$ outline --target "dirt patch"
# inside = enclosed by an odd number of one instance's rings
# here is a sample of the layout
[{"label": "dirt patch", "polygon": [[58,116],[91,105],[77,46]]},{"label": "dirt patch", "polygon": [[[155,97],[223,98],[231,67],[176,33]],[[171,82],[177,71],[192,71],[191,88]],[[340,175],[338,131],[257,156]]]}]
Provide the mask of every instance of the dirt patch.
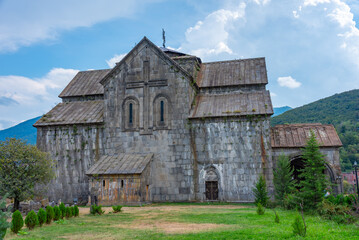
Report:
[{"label": "dirt patch", "polygon": [[[148,205],[141,207],[124,207],[122,208],[123,212],[130,213],[140,213],[141,216],[144,211],[146,214],[143,215],[148,215],[147,214],[147,212],[151,212],[151,214],[157,214],[153,212],[181,212],[192,209],[232,209],[247,208],[250,206],[230,205],[210,205],[206,206],[202,205],[187,205],[181,206],[175,205],[171,206],[171,205],[167,206],[152,204],[154,205]],[[86,208],[81,207],[80,209],[79,207],[80,213],[80,215],[89,214],[89,208],[90,207]],[[103,210],[107,213],[112,212],[112,207],[102,207],[102,211]]]},{"label": "dirt patch", "polygon": [[201,224],[191,223],[169,222],[163,222],[159,221],[161,222],[137,222],[132,224],[126,225],[119,225],[119,227],[129,228],[131,229],[150,230],[163,232],[169,234],[190,233],[194,233],[199,232],[208,231],[220,228],[228,228],[232,227],[230,225],[218,224]]},{"label": "dirt patch", "polygon": [[[123,213],[130,214],[136,217],[133,221],[126,223],[122,223],[119,225],[112,225],[112,227],[117,227],[131,229],[148,230],[162,232],[168,234],[192,233],[210,231],[216,229],[231,228],[231,225],[206,223],[194,223],[176,222],[169,219],[173,214],[191,212],[195,209],[234,209],[245,208],[248,206],[232,205],[210,205],[206,206],[202,205],[159,205],[153,204],[141,207],[123,207],[122,209]],[[89,214],[89,208],[80,208],[80,215]],[[102,207],[106,214],[113,211],[111,207]],[[80,239],[75,236],[71,239]]]}]

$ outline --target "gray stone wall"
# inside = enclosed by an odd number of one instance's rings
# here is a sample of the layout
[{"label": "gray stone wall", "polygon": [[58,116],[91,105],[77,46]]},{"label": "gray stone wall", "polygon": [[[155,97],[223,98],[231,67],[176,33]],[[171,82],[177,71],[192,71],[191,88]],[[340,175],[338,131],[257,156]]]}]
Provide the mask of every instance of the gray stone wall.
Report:
[{"label": "gray stone wall", "polygon": [[[150,182],[149,191],[151,201],[188,201],[193,200],[192,176],[193,174],[191,160],[189,130],[186,125],[195,91],[188,76],[182,72],[166,58],[148,45],[144,44],[134,49],[131,56],[127,58],[115,75],[104,84],[105,99],[104,118],[105,125],[104,134],[105,154],[112,155],[122,153],[155,153],[150,166]],[[154,106],[158,96],[165,97],[168,103],[164,126],[158,126],[157,121],[159,112]],[[132,129],[126,128],[125,122],[129,118],[127,105],[125,104],[128,99],[138,102],[138,106],[133,104],[135,112],[132,116],[138,116],[138,123],[136,119]],[[144,61],[150,62],[147,70]],[[147,91],[145,87],[145,80],[148,84]],[[158,84],[154,84],[155,80]]]},{"label": "gray stone wall", "polygon": [[62,126],[38,127],[37,134],[37,147],[43,151],[49,152],[55,161],[55,169],[56,177],[47,187],[47,193],[50,201],[56,201],[60,200],[66,203],[72,203],[75,198],[80,202],[87,203],[89,192],[89,188],[88,177],[84,174],[87,170],[103,153],[103,145],[102,141],[103,137],[103,127],[98,125],[86,126],[75,125],[73,126]]},{"label": "gray stone wall", "polygon": [[219,200],[226,201],[253,202],[254,198],[252,191],[260,175],[264,174],[267,180],[268,186],[272,192],[272,165],[270,156],[271,152],[270,145],[269,129],[270,127],[268,118],[264,118],[249,120],[245,118],[238,119],[219,120],[211,119],[191,121],[190,127],[192,130],[192,140],[194,155],[193,163],[198,170],[198,186],[196,192],[196,198],[199,200],[206,200],[205,195],[205,183],[207,171],[214,169],[218,176],[219,194]]}]

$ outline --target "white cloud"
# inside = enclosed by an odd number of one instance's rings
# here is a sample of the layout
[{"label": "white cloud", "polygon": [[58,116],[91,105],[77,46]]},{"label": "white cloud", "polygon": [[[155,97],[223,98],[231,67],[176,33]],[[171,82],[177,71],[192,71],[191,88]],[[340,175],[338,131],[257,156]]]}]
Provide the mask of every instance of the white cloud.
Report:
[{"label": "white cloud", "polygon": [[110,68],[113,68],[116,64],[117,63],[121,61],[127,54],[121,54],[119,55],[115,54],[114,57],[110,58],[112,59],[106,60],[106,62]]},{"label": "white cloud", "polygon": [[331,0],[304,0],[304,4],[302,5],[307,6],[317,6],[318,4],[329,3],[330,3]]},{"label": "white cloud", "polygon": [[287,87],[292,89],[297,88],[301,86],[301,83],[297,81],[293,78],[290,76],[286,77],[279,77],[277,80],[278,84],[282,87]]},{"label": "white cloud", "polygon": [[272,92],[270,92],[270,96],[272,97],[276,97],[278,95],[276,93]]},{"label": "white cloud", "polygon": [[199,21],[192,27],[188,28],[185,34],[186,38],[186,42],[181,45],[180,49],[185,52],[189,52],[191,54],[205,58],[211,56],[215,56],[221,54],[233,54],[233,50],[228,46],[229,38],[229,31],[235,27],[239,20],[244,21],[246,4],[243,1],[231,9],[220,9],[209,14],[203,21]]},{"label": "white cloud", "polygon": [[58,68],[54,68],[42,78],[35,78],[33,79],[21,76],[0,76],[0,85],[2,86],[0,90],[0,97],[4,97],[9,98],[17,102],[22,105],[32,105],[40,102],[45,99],[47,100],[54,99],[54,96],[50,92],[54,90],[58,91],[64,88],[68,83],[76,74],[79,70]]},{"label": "white cloud", "polygon": [[27,46],[40,41],[47,40],[54,40],[62,31],[66,31],[81,27],[88,27],[97,23],[121,17],[130,17],[137,11],[153,0],[136,0],[128,1],[106,0],[99,1],[95,0],[65,0],[59,1],[37,0],[27,1],[29,0],[1,0],[0,5],[0,52],[17,50],[20,46]]}]

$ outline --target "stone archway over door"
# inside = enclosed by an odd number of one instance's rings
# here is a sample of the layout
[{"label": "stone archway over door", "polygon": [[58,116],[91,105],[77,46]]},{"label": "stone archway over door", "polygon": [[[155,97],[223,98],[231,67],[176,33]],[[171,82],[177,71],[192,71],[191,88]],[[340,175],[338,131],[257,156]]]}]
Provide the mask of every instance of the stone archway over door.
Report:
[{"label": "stone archway over door", "polygon": [[218,200],[218,194],[219,190],[218,185],[218,176],[214,169],[209,169],[208,171],[207,169],[205,180],[205,187],[206,199],[211,201],[215,201]]},{"label": "stone archway over door", "polygon": [[[304,161],[301,156],[298,156],[292,159],[291,160],[291,166],[293,169],[293,178],[297,181],[299,181],[304,180],[299,177],[300,173],[300,172],[304,167]],[[326,163],[325,164],[326,169],[325,167],[324,173],[326,174],[327,178],[327,179],[332,186],[335,194],[338,194],[338,191],[336,187],[333,187],[337,184],[336,183],[333,171],[330,166]]]}]

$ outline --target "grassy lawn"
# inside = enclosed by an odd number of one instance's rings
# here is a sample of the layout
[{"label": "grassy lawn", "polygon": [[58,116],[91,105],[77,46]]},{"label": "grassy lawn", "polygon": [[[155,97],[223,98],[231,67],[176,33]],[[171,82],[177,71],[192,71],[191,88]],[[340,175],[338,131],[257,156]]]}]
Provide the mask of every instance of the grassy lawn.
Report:
[{"label": "grassy lawn", "polygon": [[[111,239],[223,239],[304,239],[292,235],[292,224],[297,213],[293,211],[277,210],[280,217],[280,223],[274,223],[274,212],[268,208],[263,216],[256,215],[256,210],[252,205],[214,204],[153,204],[148,206],[138,207],[124,207],[122,213],[112,214],[110,208],[105,208],[106,214],[99,216],[88,216],[89,208],[80,208],[80,217],[68,219],[62,224],[53,223],[42,227],[38,227],[31,231],[24,229],[29,235],[18,236],[8,232],[5,239],[100,239],[104,240]],[[324,220],[317,216],[306,216],[306,221],[308,226],[306,239],[359,239],[359,227],[355,225],[339,225],[333,222]]]}]

